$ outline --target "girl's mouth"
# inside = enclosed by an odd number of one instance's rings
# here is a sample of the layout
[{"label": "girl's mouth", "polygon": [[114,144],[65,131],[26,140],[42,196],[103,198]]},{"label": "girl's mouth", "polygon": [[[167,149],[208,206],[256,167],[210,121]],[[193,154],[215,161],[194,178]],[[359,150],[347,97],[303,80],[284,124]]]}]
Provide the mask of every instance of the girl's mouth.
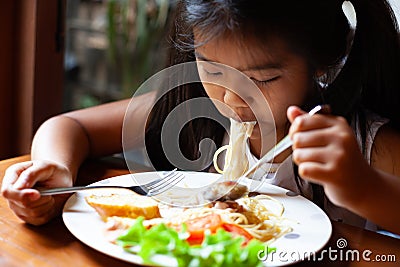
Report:
[{"label": "girl's mouth", "polygon": [[234,111],[232,110],[228,113],[230,114],[223,114],[225,115],[229,118],[231,118],[239,122],[248,122],[257,121],[253,113],[248,111],[243,110],[236,110]]}]

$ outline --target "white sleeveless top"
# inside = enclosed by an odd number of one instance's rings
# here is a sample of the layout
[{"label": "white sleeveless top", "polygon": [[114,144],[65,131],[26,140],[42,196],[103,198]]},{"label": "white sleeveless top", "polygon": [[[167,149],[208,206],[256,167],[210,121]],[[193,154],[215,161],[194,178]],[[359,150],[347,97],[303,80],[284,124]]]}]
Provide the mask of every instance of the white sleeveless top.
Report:
[{"label": "white sleeveless top", "polygon": [[[266,174],[269,168],[259,168],[254,176],[257,179],[261,179],[266,176],[265,182],[285,188],[297,194],[300,194],[309,199],[312,200],[313,194],[313,190],[310,183],[302,179],[299,179],[297,184],[293,167],[292,156],[288,156],[281,164],[273,164],[272,168],[277,168],[277,172]],[[375,231],[377,230],[377,226],[363,218],[344,208],[339,207],[330,202],[325,195],[324,197],[324,210],[332,220],[339,221],[362,228],[364,228]],[[380,127],[390,121],[366,110],[366,121],[370,129],[366,137],[365,150],[366,152],[365,157],[369,164],[370,164],[372,146],[375,137]],[[360,130],[358,126],[358,118],[356,117],[351,125],[356,134],[358,143],[361,149],[362,145]],[[248,144],[246,152],[249,162],[249,166],[251,166],[258,160],[250,151],[250,147]],[[219,157],[219,166],[223,166],[223,157]],[[229,141],[225,136],[224,142],[225,144]]]}]

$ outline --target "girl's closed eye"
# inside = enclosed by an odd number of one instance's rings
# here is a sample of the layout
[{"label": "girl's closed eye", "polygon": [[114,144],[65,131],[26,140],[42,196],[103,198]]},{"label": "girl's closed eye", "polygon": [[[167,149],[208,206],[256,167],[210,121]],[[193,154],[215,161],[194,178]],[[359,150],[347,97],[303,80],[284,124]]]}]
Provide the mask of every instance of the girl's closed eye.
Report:
[{"label": "girl's closed eye", "polygon": [[263,86],[268,85],[273,82],[278,80],[280,77],[281,76],[277,76],[269,79],[263,80],[259,80],[251,77],[250,79],[256,83],[258,85]]},{"label": "girl's closed eye", "polygon": [[209,70],[203,67],[203,69],[205,73],[206,74],[212,76],[220,76],[224,74],[220,71],[214,70]]},{"label": "girl's closed eye", "polygon": [[223,75],[223,71],[218,67],[212,64],[203,62],[199,64],[199,68],[200,74],[208,76],[210,78],[215,78],[220,77]]}]

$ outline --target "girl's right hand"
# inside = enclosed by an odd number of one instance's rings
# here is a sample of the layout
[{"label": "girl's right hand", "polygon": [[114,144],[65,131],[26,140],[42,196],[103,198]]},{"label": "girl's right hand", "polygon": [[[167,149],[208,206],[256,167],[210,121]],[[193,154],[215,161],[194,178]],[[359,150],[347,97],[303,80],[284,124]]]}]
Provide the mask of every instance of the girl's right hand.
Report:
[{"label": "girl's right hand", "polygon": [[10,207],[17,216],[24,221],[30,224],[39,225],[46,223],[54,217],[60,214],[63,206],[69,195],[41,196],[38,190],[33,187],[67,187],[73,185],[73,180],[71,172],[64,166],[54,162],[48,161],[29,161],[12,165],[6,170],[1,189],[1,193],[8,201]]}]

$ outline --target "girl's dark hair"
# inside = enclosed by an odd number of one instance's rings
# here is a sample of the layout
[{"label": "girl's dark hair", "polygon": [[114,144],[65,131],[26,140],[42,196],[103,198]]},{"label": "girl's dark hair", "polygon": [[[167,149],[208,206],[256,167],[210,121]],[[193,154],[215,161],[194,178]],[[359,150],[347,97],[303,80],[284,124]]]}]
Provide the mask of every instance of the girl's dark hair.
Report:
[{"label": "girl's dark hair", "polygon": [[[312,74],[317,70],[328,70],[338,65],[345,55],[348,42],[349,24],[341,8],[343,1],[333,0],[272,0],[187,0],[177,3],[175,20],[171,28],[171,42],[169,66],[195,60],[194,51],[193,28],[204,39],[216,38],[225,34],[233,34],[245,40],[249,37],[261,44],[268,44],[270,38],[279,38],[289,45],[290,50],[306,58]],[[330,104],[334,113],[346,117],[349,121],[353,114],[359,114],[362,123],[363,110],[368,109],[382,116],[389,118],[395,126],[400,127],[400,118],[396,109],[400,99],[400,48],[398,27],[393,11],[386,0],[351,0],[357,14],[357,27],[352,48],[345,65],[336,80],[302,107],[307,109],[323,99]],[[146,146],[156,168],[168,169],[172,167],[164,156],[160,159],[161,144],[159,140],[162,124],[169,112],[177,105],[189,99],[207,96],[201,84],[190,84],[179,87],[163,96],[152,112],[147,126],[146,139]],[[199,142],[206,137],[213,139],[217,145],[221,143],[224,133],[223,128],[215,122],[205,119],[197,119],[186,126],[180,137],[182,152],[191,160],[199,157]],[[364,133],[369,130],[363,127]]]}]

